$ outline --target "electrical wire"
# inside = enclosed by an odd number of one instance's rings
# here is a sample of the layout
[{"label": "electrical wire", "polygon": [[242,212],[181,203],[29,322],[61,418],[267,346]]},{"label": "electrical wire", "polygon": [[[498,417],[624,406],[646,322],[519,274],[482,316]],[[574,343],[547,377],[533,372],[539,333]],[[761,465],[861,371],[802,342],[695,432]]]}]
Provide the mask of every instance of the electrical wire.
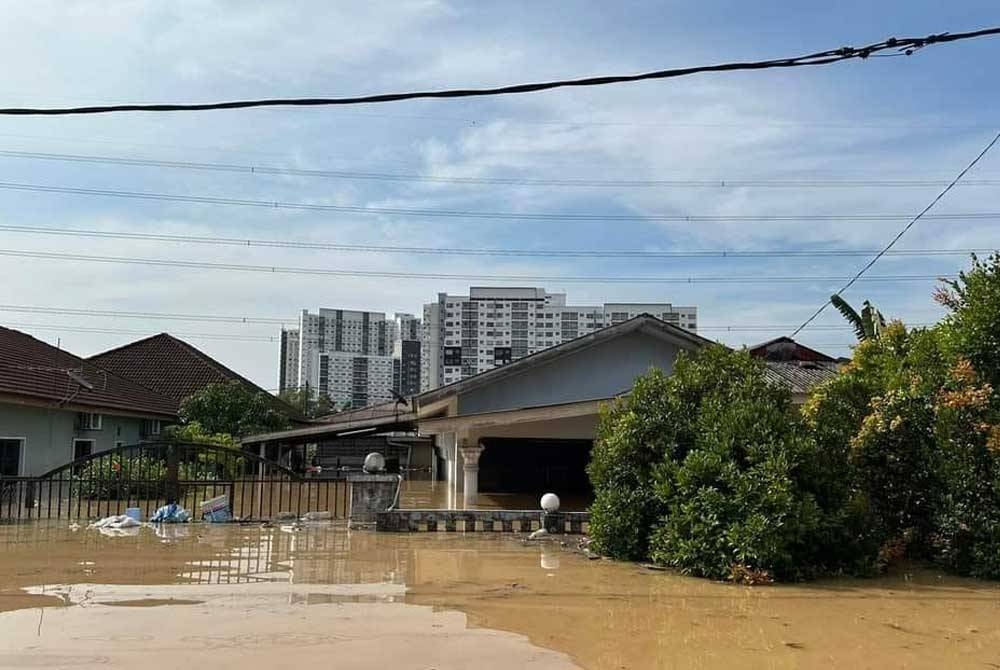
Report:
[{"label": "electrical wire", "polygon": [[[112,334],[123,334],[146,335],[155,334],[151,330],[108,328],[31,323],[7,323],[4,327],[73,332]],[[202,333],[174,332],[175,336],[215,340],[255,342],[269,342],[278,343],[279,337],[270,336],[235,335],[220,333]]]},{"label": "electrical wire", "polygon": [[758,61],[736,62],[661,70],[630,75],[600,76],[511,85],[495,87],[415,91],[344,97],[276,98],[200,103],[168,104],[120,104],[51,108],[33,107],[10,107],[0,109],[0,115],[78,115],[120,112],[162,112],[224,110],[282,106],[332,106],[380,103],[429,98],[445,99],[530,93],[566,87],[585,87],[682,77],[700,73],[744,71],[824,65],[854,59],[866,59],[892,50],[901,55],[911,55],[916,51],[932,45],[1000,34],[1000,26],[966,32],[932,34],[923,37],[907,38],[891,38],[858,48],[846,46],[805,55]]},{"label": "electrical wire", "polygon": [[[191,243],[228,246],[306,249],[389,254],[517,257],[588,258],[785,258],[866,257],[878,252],[873,250],[833,249],[739,250],[714,249],[666,251],[646,250],[521,249],[517,248],[461,248],[400,246],[281,240],[275,240],[147,233],[0,224],[0,231],[30,234],[106,239],[124,239],[176,243]],[[939,256],[966,256],[977,253],[989,253],[991,248],[960,248],[956,249],[937,248],[933,249],[908,249],[891,251],[887,255],[928,257]]]},{"label": "electrical wire", "polygon": [[[751,284],[773,284],[842,281],[842,276],[807,276],[803,275],[783,276],[768,275],[756,276],[707,276],[697,277],[589,276],[513,275],[426,273],[315,268],[263,265],[252,265],[128,257],[117,257],[20,250],[0,249],[0,256],[55,260],[61,260],[183,268],[188,268],[282,274],[429,280],[452,280],[577,283],[639,284],[725,284],[730,283]],[[898,274],[867,277],[865,281],[882,282],[907,282],[950,278],[950,275],[919,274],[907,275]]]},{"label": "electrical wire", "polygon": [[[66,316],[76,316],[102,318],[125,318],[203,322],[245,325],[256,324],[279,325],[292,324],[297,329],[298,317],[283,318],[263,316],[251,316],[152,312],[86,308],[0,304],[0,312]],[[698,324],[697,331],[738,332],[787,332],[791,325],[760,324]],[[854,330],[849,324],[824,324],[811,326],[811,331],[841,331]],[[914,327],[929,326],[928,322],[909,324]]]},{"label": "electrical wire", "polygon": [[[941,186],[948,184],[947,180],[919,179],[758,179],[747,178],[727,179],[663,179],[641,180],[613,179],[572,179],[501,177],[470,177],[290,168],[251,164],[247,165],[96,155],[0,150],[0,157],[89,164],[150,167],[245,174],[359,180],[435,183],[466,185],[497,185],[553,187],[674,188],[706,188],[710,189],[745,188],[902,188]],[[962,186],[1000,186],[1000,180],[992,179],[966,180]]]},{"label": "electrical wire", "polygon": [[[895,244],[922,218],[932,218],[925,215],[955,187],[962,179],[993,147],[1000,139],[1000,133],[997,133],[985,147],[933,200],[900,230],[890,242],[837,291],[834,295],[839,296],[861,279],[864,274],[881,258],[888,253]],[[828,299],[817,310],[792,333],[791,337],[793,338],[819,316],[832,301]]]},{"label": "electrical wire", "polygon": [[[788,222],[811,221],[845,221],[864,222],[909,220],[912,214],[858,214],[852,215],[830,214],[772,215],[623,215],[601,214],[496,212],[457,210],[429,210],[425,209],[335,205],[241,199],[235,198],[130,191],[113,189],[95,189],[11,182],[0,182],[0,189],[5,190],[71,194],[147,200],[253,207],[271,209],[284,209],[403,216],[528,221],[644,221],[693,223],[716,222]],[[924,218],[949,221],[991,220],[1000,217],[998,212],[975,212],[933,215]]]}]

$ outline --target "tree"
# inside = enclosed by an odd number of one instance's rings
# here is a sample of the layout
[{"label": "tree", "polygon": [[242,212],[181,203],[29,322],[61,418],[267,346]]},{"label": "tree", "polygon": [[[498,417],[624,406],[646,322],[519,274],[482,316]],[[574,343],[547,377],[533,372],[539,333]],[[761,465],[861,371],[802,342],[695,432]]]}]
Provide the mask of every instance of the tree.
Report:
[{"label": "tree", "polygon": [[942,324],[949,340],[958,355],[968,360],[979,375],[996,389],[1000,389],[1000,253],[994,253],[984,261],[972,256],[972,269],[960,273],[956,280],[943,280],[945,285],[935,293],[935,300],[950,310]]},{"label": "tree", "polygon": [[290,389],[280,392],[278,397],[289,405],[297,410],[306,418],[314,418],[329,414],[336,410],[328,396],[314,395],[308,387],[299,389]]},{"label": "tree", "polygon": [[868,301],[864,301],[862,310],[860,314],[843,299],[839,294],[831,295],[830,302],[844,317],[853,327],[859,341],[878,338],[886,325],[883,315]]},{"label": "tree", "polygon": [[277,408],[273,398],[262,391],[253,391],[237,381],[211,384],[182,401],[179,414],[183,424],[197,422],[206,433],[222,433],[237,437],[286,429],[291,425],[288,416]]}]

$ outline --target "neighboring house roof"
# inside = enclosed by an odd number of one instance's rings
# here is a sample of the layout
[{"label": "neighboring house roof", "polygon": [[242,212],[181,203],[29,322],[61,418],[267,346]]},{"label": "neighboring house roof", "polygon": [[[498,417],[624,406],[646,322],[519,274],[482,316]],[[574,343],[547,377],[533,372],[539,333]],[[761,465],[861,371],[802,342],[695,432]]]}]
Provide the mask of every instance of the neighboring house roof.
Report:
[{"label": "neighboring house roof", "polygon": [[518,359],[510,363],[416,395],[413,400],[418,406],[439,400],[454,394],[463,393],[506,377],[520,373],[534,366],[554,360],[605,341],[613,339],[632,332],[642,332],[692,349],[716,343],[689,331],[661,320],[649,314],[642,314],[624,322],[610,326],[545,349]]},{"label": "neighboring house roof", "polygon": [[[253,392],[268,392],[193,346],[165,332],[91,356],[88,361],[123,377],[132,380],[169,398],[178,405],[188,397],[211,384],[236,381]],[[267,394],[282,411],[294,418],[299,418],[299,412],[279,399]]]},{"label": "neighboring house roof", "polygon": [[161,394],[132,380],[126,379],[79,357],[41,341],[23,332],[0,327],[0,396],[9,396],[21,401],[108,413],[120,412],[157,417],[176,417],[177,404]]},{"label": "neighboring house roof", "polygon": [[838,365],[815,362],[795,362],[765,361],[766,371],[765,375],[768,381],[787,387],[794,394],[808,394],[818,385],[838,375]]},{"label": "neighboring house roof", "polygon": [[771,361],[811,361],[829,363],[837,362],[835,358],[799,343],[787,336],[778,337],[748,348],[749,353],[753,356]]}]

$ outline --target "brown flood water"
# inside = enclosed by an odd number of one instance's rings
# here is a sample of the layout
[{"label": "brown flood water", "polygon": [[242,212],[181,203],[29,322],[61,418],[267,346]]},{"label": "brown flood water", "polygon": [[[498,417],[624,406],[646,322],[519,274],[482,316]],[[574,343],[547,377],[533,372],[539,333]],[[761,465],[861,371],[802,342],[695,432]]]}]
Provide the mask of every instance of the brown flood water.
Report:
[{"label": "brown flood water", "polygon": [[398,668],[580,668],[609,670],[655,668],[1000,668],[1000,589],[996,584],[945,577],[927,570],[876,580],[838,580],[806,585],[747,588],[710,582],[608,561],[591,561],[556,542],[526,544],[514,536],[433,533],[397,535],[350,531],[341,526],[272,527],[192,525],[111,537],[83,527],[75,531],[62,524],[0,526],[0,668],[273,668],[277,667]]}]

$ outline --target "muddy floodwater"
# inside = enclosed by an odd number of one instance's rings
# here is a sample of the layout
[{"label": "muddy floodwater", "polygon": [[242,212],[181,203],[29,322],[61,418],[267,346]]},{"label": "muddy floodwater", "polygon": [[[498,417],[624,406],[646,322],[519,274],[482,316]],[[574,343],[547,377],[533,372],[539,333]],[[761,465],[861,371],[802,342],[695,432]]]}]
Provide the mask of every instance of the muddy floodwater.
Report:
[{"label": "muddy floodwater", "polygon": [[327,525],[271,527],[195,525],[138,529],[115,536],[54,523],[0,526],[0,668],[240,668],[328,667],[345,668],[582,668],[608,670],[662,668],[1000,668],[1000,591],[996,584],[951,578],[927,569],[876,580],[836,580],[805,585],[748,588],[699,580],[612,561],[592,561],[557,542],[525,544],[516,536],[433,533],[403,535],[377,534]]}]

